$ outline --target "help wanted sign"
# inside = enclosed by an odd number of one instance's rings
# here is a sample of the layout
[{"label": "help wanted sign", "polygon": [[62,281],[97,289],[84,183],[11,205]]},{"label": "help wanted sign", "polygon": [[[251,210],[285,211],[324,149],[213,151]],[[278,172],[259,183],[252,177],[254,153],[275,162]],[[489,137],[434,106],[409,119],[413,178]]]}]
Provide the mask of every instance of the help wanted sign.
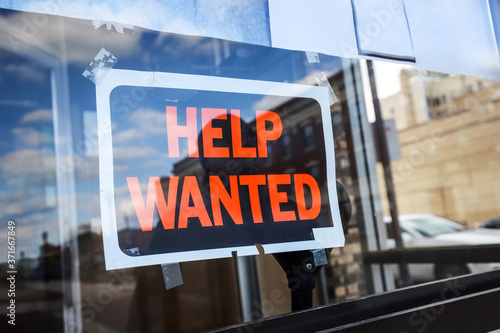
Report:
[{"label": "help wanted sign", "polygon": [[106,267],[110,269],[227,257],[238,255],[254,255],[259,253],[256,245],[260,244],[266,253],[285,252],[343,246],[344,240],[336,193],[333,140],[328,89],[324,87],[195,75],[122,70],[112,69],[96,87],[99,137],[99,160],[101,211]]}]

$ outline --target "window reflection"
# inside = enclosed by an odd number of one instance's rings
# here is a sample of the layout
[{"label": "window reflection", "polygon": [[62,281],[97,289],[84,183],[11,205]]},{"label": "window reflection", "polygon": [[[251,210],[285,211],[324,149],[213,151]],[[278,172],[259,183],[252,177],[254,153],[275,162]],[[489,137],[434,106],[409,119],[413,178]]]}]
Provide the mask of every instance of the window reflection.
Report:
[{"label": "window reflection", "polygon": [[[156,266],[106,272],[104,264],[99,189],[98,123],[95,101],[95,85],[80,74],[103,46],[116,56],[118,69],[180,73],[315,85],[314,75],[325,71],[339,101],[331,106],[337,177],[346,187],[355,208],[345,247],[334,249],[316,290],[315,305],[338,302],[375,292],[374,281],[394,279],[392,275],[363,264],[363,254],[372,243],[382,247],[392,247],[378,227],[384,229],[382,215],[388,215],[388,204],[383,191],[384,178],[380,167],[378,177],[370,171],[374,164],[372,139],[368,137],[364,95],[358,62],[320,55],[321,63],[310,64],[302,53],[211,39],[155,32],[136,28],[134,36],[94,29],[92,22],[51,17],[49,23],[31,40],[27,40],[17,52],[4,43],[0,49],[0,217],[4,220],[14,220],[18,227],[18,310],[26,330],[63,331],[65,311],[72,306],[81,318],[83,330],[150,332],[171,330],[193,332],[234,324],[245,320],[240,307],[247,301],[255,319],[290,312],[289,291],[280,268],[271,256],[258,256],[255,263],[259,271],[249,280],[257,285],[258,297],[244,300],[238,292],[243,280],[235,274],[235,260],[229,259],[181,263],[184,285],[166,292],[160,268]],[[500,84],[478,78],[418,71],[405,66],[396,79],[400,88],[396,93],[380,96],[384,118],[395,118],[403,158],[392,162],[399,212],[403,215],[423,213],[463,222],[465,228],[446,221],[436,228],[425,218],[402,224],[406,246],[417,241],[408,238],[412,228],[420,233],[424,242],[443,236],[473,234],[477,242],[497,243],[490,230],[471,230],[476,222],[498,221],[500,143],[498,133]],[[208,174],[199,159],[188,159],[189,144],[181,138],[179,157],[176,161],[165,159],[164,106],[195,106],[206,92],[200,87],[191,90],[118,88],[113,94],[113,154],[115,161],[117,212],[120,246],[132,257],[151,250],[154,234],[141,232],[125,178],[144,168],[158,176],[166,193],[170,177],[192,175],[202,185]],[[240,117],[254,131],[256,118],[248,110],[272,109],[282,113],[288,129],[281,140],[267,144],[268,158],[259,168],[269,173],[310,173],[318,182],[325,196],[327,163],[321,157],[324,147],[319,127],[317,106],[306,99],[280,98],[271,94],[243,98],[225,94],[211,97],[213,104],[244,104]],[[79,227],[73,234],[68,231],[59,203],[62,198],[55,171],[74,170],[75,215]],[[427,280],[497,268],[495,262],[464,266],[411,266],[412,274],[427,275]],[[55,102],[62,94],[53,90],[54,66],[62,67],[67,76],[62,84],[68,91],[68,108],[63,108]],[[64,137],[55,137],[54,116],[69,116],[73,143],[65,144]],[[3,24],[13,30],[19,22],[33,18],[28,14],[1,10]],[[73,248],[60,240],[69,238],[77,244],[78,262],[70,260]],[[77,286],[62,287],[70,278],[78,281]],[[234,174],[242,165],[231,166],[227,174]],[[0,295],[0,305],[5,306],[5,295]],[[65,147],[56,155],[55,146]],[[146,96],[155,102],[145,104]],[[53,51],[48,61],[46,50]],[[155,224],[161,219],[156,211]],[[181,247],[183,239],[174,239]],[[2,274],[7,271],[2,262]]]},{"label": "window reflection", "polygon": [[[50,82],[50,70],[34,61],[19,57],[14,53],[0,48],[0,176],[0,217],[2,222],[2,243],[7,241],[7,221],[14,221],[16,226],[15,253],[17,267],[16,286],[16,301],[18,305],[27,304],[26,311],[18,308],[18,315],[25,317],[25,323],[18,321],[17,327],[28,329],[30,320],[37,321],[37,326],[43,331],[59,331],[63,329],[62,314],[62,296],[63,292],[61,280],[67,277],[70,273],[62,262],[69,259],[59,241],[59,230],[54,151],[53,118]],[[2,290],[8,290],[7,272],[12,270],[5,263],[1,263]],[[0,301],[4,309],[9,299],[6,292],[0,297]],[[7,260],[7,251],[5,256],[3,260]]]},{"label": "window reflection", "polygon": [[314,147],[315,143],[314,136],[314,132],[313,125],[311,124],[307,124],[303,129],[304,144],[304,148],[306,149]]}]

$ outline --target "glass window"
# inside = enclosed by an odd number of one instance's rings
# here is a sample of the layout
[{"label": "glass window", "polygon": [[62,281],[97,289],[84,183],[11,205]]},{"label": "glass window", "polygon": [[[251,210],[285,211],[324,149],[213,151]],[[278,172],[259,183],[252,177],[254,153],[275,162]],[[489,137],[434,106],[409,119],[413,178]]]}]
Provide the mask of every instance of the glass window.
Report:
[{"label": "glass window", "polygon": [[313,126],[312,124],[308,124],[303,127],[304,145],[304,147],[305,149],[309,148],[314,147],[315,143],[314,136],[314,131]]},{"label": "glass window", "polygon": [[[290,313],[293,301],[286,273],[275,256],[262,249],[283,236],[287,243],[316,240],[313,225],[330,226],[333,210],[328,204],[334,182],[340,210],[348,206],[352,215],[348,226],[334,219],[334,227],[345,228],[345,245],[321,253],[299,248],[314,260],[299,267],[318,269],[311,304],[312,308],[387,292],[401,287],[470,273],[479,274],[500,268],[497,262],[464,262],[462,257],[444,265],[438,248],[450,246],[464,250],[499,245],[500,155],[500,83],[482,78],[417,70],[413,57],[398,58],[399,64],[316,54],[211,38],[162,32],[139,27],[95,26],[98,22],[52,15],[0,9],[0,208],[2,248],[15,253],[0,260],[2,291],[13,287],[8,277],[15,273],[16,326],[22,331],[64,332],[198,332]],[[171,251],[191,250],[189,260],[167,265],[143,261],[134,267],[113,269],[105,257],[109,250],[103,240],[111,233],[116,234],[118,247],[131,261]],[[426,249],[437,255],[426,262],[366,260]],[[116,73],[121,81],[109,91],[109,119],[103,118],[98,106],[108,73]],[[215,252],[238,247],[251,239],[251,253],[232,251],[216,259],[195,256],[207,247]],[[288,96],[275,87],[290,86],[323,91],[324,103],[296,92]],[[148,73],[132,83],[123,79],[123,73]],[[3,292],[0,302],[5,314],[13,296]],[[275,220],[276,212],[297,217],[293,222]],[[282,228],[290,222],[302,239]],[[0,332],[11,328],[6,320],[1,320]],[[111,184],[114,192],[110,196],[102,184]],[[227,82],[226,90],[218,90],[215,83]],[[244,187],[233,187],[234,182],[244,179]],[[216,247],[221,239],[229,245],[221,249]],[[383,126],[391,118],[398,126]],[[36,28],[32,35],[25,35],[32,26]],[[266,90],[255,88],[264,81]],[[180,85],[164,88],[166,82]],[[236,204],[247,198],[249,205]],[[194,77],[209,81],[188,81]]]},{"label": "glass window", "polygon": [[292,153],[292,142],[291,137],[289,134],[285,134],[283,137],[282,144],[283,156],[290,156]]},{"label": "glass window", "polygon": [[308,173],[316,179],[319,180],[320,174],[319,168],[318,164],[314,164],[308,167]]}]

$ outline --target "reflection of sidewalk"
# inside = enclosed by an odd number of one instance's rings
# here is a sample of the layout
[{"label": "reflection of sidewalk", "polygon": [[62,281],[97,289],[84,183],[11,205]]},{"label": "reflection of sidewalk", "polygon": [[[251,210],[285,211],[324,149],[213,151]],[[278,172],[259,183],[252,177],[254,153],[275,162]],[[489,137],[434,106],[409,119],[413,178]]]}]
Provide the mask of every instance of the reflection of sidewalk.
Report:
[{"label": "reflection of sidewalk", "polygon": [[[62,313],[62,299],[46,300],[42,299],[38,301],[19,301],[16,297],[16,315],[32,313],[41,312],[50,312],[54,314]],[[7,303],[1,302],[0,305],[0,315],[7,315]]]},{"label": "reflection of sidewalk", "polygon": [[[16,302],[16,306],[23,302],[39,300],[49,300],[62,299],[62,281],[51,281],[46,283],[42,282],[28,282],[30,283],[22,282],[16,283],[15,298]],[[11,299],[8,296],[7,292],[3,293],[0,293],[0,302],[7,302]]]},{"label": "reflection of sidewalk", "polygon": [[82,319],[84,324],[90,324],[95,327],[99,327],[102,330],[108,332],[123,332],[127,330],[127,320],[123,320],[128,317],[132,300],[136,285],[136,281],[127,280],[119,281],[114,279],[109,282],[93,282],[95,283],[85,282],[81,282],[82,304]]},{"label": "reflection of sidewalk", "polygon": [[[51,281],[46,283],[42,282],[19,283],[16,287],[15,298],[16,314],[23,314],[41,312],[53,312],[55,313],[62,312],[62,285],[61,281]],[[7,312],[7,305],[11,298],[7,298],[7,292],[2,297],[0,305],[0,314],[5,315]]]},{"label": "reflection of sidewalk", "polygon": [[62,281],[60,280],[52,280],[50,281],[44,282],[40,281],[30,282],[24,283],[24,286],[34,289],[41,290],[46,290],[52,292],[62,293]]},{"label": "reflection of sidewalk", "polygon": [[96,297],[100,290],[110,290],[113,295],[114,300],[115,296],[119,298],[124,296],[118,296],[123,294],[125,295],[133,293],[136,285],[136,281],[127,281],[127,283],[122,283],[118,284],[113,288],[112,282],[81,282],[80,285],[81,288],[82,300],[92,295]]}]

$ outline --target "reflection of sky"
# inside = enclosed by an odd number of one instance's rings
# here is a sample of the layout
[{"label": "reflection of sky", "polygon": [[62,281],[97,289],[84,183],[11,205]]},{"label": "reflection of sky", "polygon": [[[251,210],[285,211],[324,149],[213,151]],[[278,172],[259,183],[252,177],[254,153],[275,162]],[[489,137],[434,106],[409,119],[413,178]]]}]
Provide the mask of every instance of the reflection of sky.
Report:
[{"label": "reflection of sky", "polygon": [[[49,73],[47,69],[6,52],[0,50],[0,128],[0,217],[1,221],[16,220],[17,242],[18,255],[23,250],[27,256],[37,256],[43,230],[48,231],[48,241],[52,243],[58,243],[58,224],[56,212],[56,202],[54,166],[54,154]],[[2,232],[6,231],[6,223],[2,223]],[[2,237],[1,242],[6,241],[6,237]]]},{"label": "reflection of sky", "polygon": [[145,1],[117,0],[86,1],[80,0],[49,0],[41,1],[12,0],[1,2],[0,6],[5,8],[38,12],[94,20],[105,20],[129,24],[155,30],[193,35],[208,36],[265,45],[270,45],[270,38],[268,4],[267,0],[172,0],[168,1],[152,0]]},{"label": "reflection of sky", "polygon": [[[339,58],[320,55],[320,63],[309,64],[304,53],[205,38],[184,36],[137,29],[134,37],[94,29],[91,22],[67,19],[63,21],[66,40],[68,65],[70,109],[74,144],[63,150],[63,158],[76,156],[75,172],[78,225],[88,225],[92,219],[100,217],[98,166],[98,158],[85,153],[84,145],[97,145],[96,139],[85,135],[95,132],[96,128],[83,128],[83,112],[92,113],[96,111],[95,85],[81,75],[85,68],[103,46],[119,59],[114,68],[229,77],[280,82],[299,82],[314,73],[322,71],[330,72],[341,69]],[[49,230],[49,243],[58,244],[58,226],[55,201],[54,156],[50,71],[36,62],[0,49],[0,148],[0,201],[2,218],[18,218],[25,229],[19,236],[26,248],[30,246],[28,255],[36,255],[41,241],[40,233],[44,230]],[[166,175],[171,171],[171,167],[154,159],[161,150],[161,134],[154,132],[155,119],[164,119],[165,102],[159,106],[146,103],[113,125],[115,149],[122,149],[114,169],[123,175],[127,167],[125,158],[135,153],[148,158],[146,167],[157,175]],[[263,97],[247,96],[248,100],[242,101],[241,96],[233,101],[227,99],[219,106],[223,108],[235,107],[242,110],[242,119],[250,119],[253,115],[245,115],[245,110],[255,112],[253,106]],[[34,40],[38,43],[56,45],[54,39],[61,28],[50,21],[41,29]],[[189,100],[200,106],[199,96],[182,93],[167,94],[163,91],[149,91],[151,95],[149,100]],[[11,24],[22,22],[22,14],[5,16],[6,12],[0,11],[0,19],[4,18]],[[143,139],[137,132],[138,126],[145,126],[150,130]],[[30,59],[37,59],[36,55],[30,54]],[[148,118],[150,123],[140,121]],[[214,108],[218,105],[214,99]],[[86,127],[93,127],[87,122]],[[124,188],[117,185],[117,190]]]}]

